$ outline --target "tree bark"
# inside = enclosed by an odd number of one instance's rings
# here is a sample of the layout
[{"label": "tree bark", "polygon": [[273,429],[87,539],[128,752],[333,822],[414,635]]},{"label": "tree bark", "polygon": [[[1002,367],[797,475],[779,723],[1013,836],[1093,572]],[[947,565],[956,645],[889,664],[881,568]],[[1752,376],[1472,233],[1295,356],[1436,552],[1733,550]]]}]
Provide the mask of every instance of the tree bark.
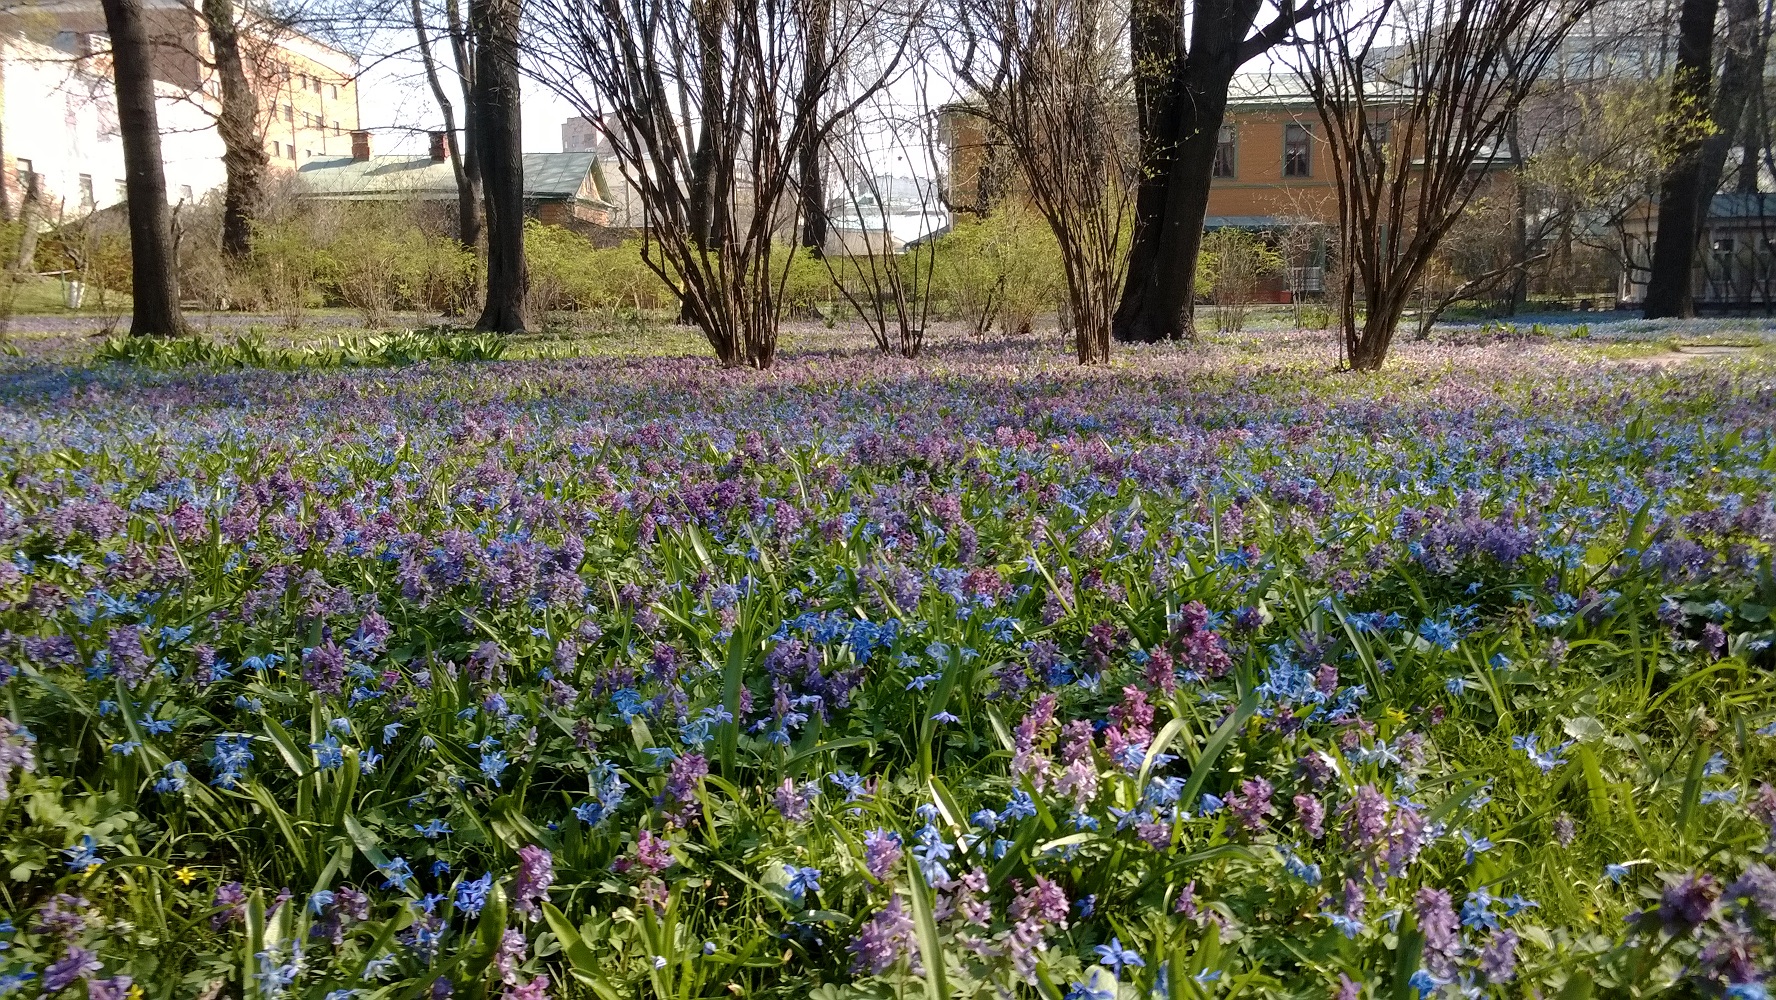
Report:
[{"label": "tree bark", "polygon": [[[1692,275],[1700,230],[1705,142],[1685,139],[1660,183],[1658,225],[1644,309],[1646,318],[1686,317],[1694,314]],[[1713,82],[1712,43],[1719,0],[1683,0],[1679,16],[1679,34],[1671,102],[1673,115],[1687,121],[1709,110]]]},{"label": "tree bark", "polygon": [[1228,88],[1237,69],[1252,53],[1245,50],[1261,5],[1257,0],[1223,0],[1196,5],[1188,53],[1181,52],[1182,4],[1177,0],[1138,0],[1131,12],[1131,50],[1135,61],[1143,169],[1136,196],[1128,275],[1113,323],[1117,341],[1150,342],[1194,338],[1194,280],[1220,128],[1227,103]]},{"label": "tree bark", "polygon": [[[412,16],[425,75],[442,114],[445,129],[446,143],[458,194],[458,240],[463,247],[472,251],[478,248],[483,229],[482,203],[484,196],[478,155],[475,150],[474,134],[466,120],[462,138],[459,142],[454,105],[442,83],[426,30],[420,0],[412,0]],[[463,33],[457,0],[446,0],[447,29],[461,87],[466,94],[473,85],[473,60],[468,42]]]},{"label": "tree bark", "polygon": [[[1721,184],[1734,142],[1749,142],[1749,131],[1755,124],[1754,105],[1766,53],[1765,37],[1757,0],[1722,0],[1726,20],[1725,43],[1718,83],[1713,91],[1711,116],[1716,130],[1703,141],[1698,189],[1698,227],[1706,224],[1714,194]],[[1756,191],[1754,172],[1750,191]]]},{"label": "tree bark", "polygon": [[39,177],[34,173],[27,179],[21,194],[21,201],[18,219],[20,226],[19,240],[15,255],[10,263],[10,269],[22,275],[35,272],[35,255],[40,236],[39,229],[42,223],[42,197]]},{"label": "tree bark", "polygon": [[258,103],[242,63],[233,0],[204,0],[203,11],[221,92],[221,105],[216,124],[225,148],[223,158],[226,176],[221,249],[232,260],[244,260],[251,252],[254,223],[257,217],[268,159],[258,125]]},{"label": "tree bark", "polygon": [[[817,255],[823,253],[827,238],[828,226],[821,156],[823,150],[821,142],[809,141],[801,149],[798,167],[798,184],[802,216],[801,245]],[[819,74],[828,61],[825,52],[831,14],[831,0],[816,0],[809,9],[802,87],[798,99],[799,108],[814,121],[819,121],[822,84]],[[885,213],[886,205],[877,208]]]},{"label": "tree bark", "polygon": [[119,127],[122,139],[131,241],[133,290],[131,336],[172,336],[187,332],[178,302],[176,262],[173,251],[152,68],[152,56],[142,0],[102,0],[111,45]]},{"label": "tree bark", "polygon": [[471,107],[481,148],[487,233],[487,283],[484,309],[475,329],[503,333],[522,333],[528,325],[525,309],[529,280],[524,248],[524,211],[518,54],[519,0],[470,0],[469,13],[475,45],[476,89]]},{"label": "tree bark", "polygon": [[[724,130],[726,89],[723,68],[722,38],[730,0],[699,0],[693,7],[701,63],[699,100],[700,110],[697,140],[690,157],[686,207],[689,237],[698,246],[709,250],[721,247],[726,235],[717,221],[714,200],[723,194],[720,179]],[[682,298],[678,323],[682,325],[701,325],[689,295]]]}]

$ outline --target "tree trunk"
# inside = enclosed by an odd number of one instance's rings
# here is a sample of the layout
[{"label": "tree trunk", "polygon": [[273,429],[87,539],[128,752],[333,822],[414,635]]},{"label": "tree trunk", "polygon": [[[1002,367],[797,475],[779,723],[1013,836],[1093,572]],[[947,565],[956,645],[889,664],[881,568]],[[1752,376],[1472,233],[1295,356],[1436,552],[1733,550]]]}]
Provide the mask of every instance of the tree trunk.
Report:
[{"label": "tree trunk", "polygon": [[[425,34],[422,14],[418,0],[414,0],[413,15],[428,80],[442,112],[447,132],[447,145],[458,190],[458,238],[461,245],[470,250],[476,249],[481,241],[484,227],[482,206],[484,195],[474,116],[466,107],[462,138],[457,140],[454,109],[438,76]],[[474,60],[469,39],[464,32],[457,0],[446,0],[447,28],[460,89],[466,95],[471,93],[474,86]]]},{"label": "tree trunk", "polygon": [[[687,181],[688,234],[696,245],[706,250],[716,249],[722,244],[725,235],[716,219],[715,198],[725,196],[725,191],[718,191],[726,94],[722,46],[723,31],[728,12],[728,0],[701,0],[693,5],[701,62],[700,74],[700,110],[697,141],[691,156]],[[678,323],[682,325],[701,325],[689,296],[682,299]]]},{"label": "tree trunk", "polygon": [[186,330],[178,300],[176,263],[173,252],[151,61],[152,56],[142,0],[102,0],[111,46],[119,126],[123,146],[132,256],[133,306],[131,336],[185,334]]},{"label": "tree trunk", "polygon": [[19,240],[15,255],[10,263],[10,269],[21,275],[35,272],[35,255],[40,236],[39,229],[42,223],[42,199],[38,174],[32,173],[24,182],[18,219],[20,226]]},{"label": "tree trunk", "polygon": [[1130,37],[1142,171],[1137,186],[1127,280],[1112,327],[1117,340],[1153,342],[1167,338],[1165,323],[1152,323],[1147,298],[1159,292],[1155,265],[1159,259],[1180,118],[1188,108],[1180,92],[1181,30],[1183,11],[1181,0],[1134,0],[1130,9]]},{"label": "tree trunk", "polygon": [[1712,117],[1716,130],[1703,141],[1698,186],[1698,227],[1705,226],[1712,204],[1712,196],[1720,186],[1732,145],[1747,138],[1748,126],[1754,123],[1754,105],[1765,54],[1764,36],[1757,0],[1722,0],[1726,18],[1725,43],[1719,79],[1712,96]]},{"label": "tree trunk", "polygon": [[1255,0],[1200,4],[1196,8],[1189,53],[1180,53],[1182,5],[1175,0],[1138,0],[1131,12],[1131,47],[1137,67],[1137,106],[1141,131],[1142,175],[1137,189],[1128,273],[1112,326],[1115,338],[1129,343],[1194,338],[1194,281],[1217,145],[1231,81],[1243,59],[1242,48],[1261,7]]},{"label": "tree trunk", "polygon": [[258,103],[242,63],[233,0],[204,0],[203,8],[221,93],[221,106],[217,121],[219,134],[223,142],[226,179],[221,243],[224,253],[234,261],[244,260],[250,252],[268,158],[258,126]]},{"label": "tree trunk", "polygon": [[1225,111],[1227,85],[1232,76],[1231,67],[1226,74],[1204,79],[1194,72],[1176,107],[1177,128],[1169,150],[1162,155],[1164,173],[1153,174],[1144,169],[1136,206],[1135,230],[1127,278],[1113,325],[1118,341],[1151,343],[1165,340],[1194,339],[1195,272],[1202,239],[1220,125]]},{"label": "tree trunk", "polygon": [[520,85],[518,59],[519,0],[470,0],[470,20],[475,42],[476,88],[470,111],[479,138],[485,195],[487,244],[487,283],[484,310],[476,326],[478,330],[507,333],[523,332],[528,326],[525,310],[529,281],[524,248],[524,209],[520,114]]},{"label": "tree trunk", "polygon": [[[1703,141],[1684,141],[1660,183],[1658,207],[1658,225],[1644,308],[1646,318],[1687,317],[1694,313],[1692,274],[1700,231],[1703,173]],[[1712,85],[1712,41],[1719,0],[1684,0],[1680,9],[1677,57],[1671,100],[1672,113],[1687,121],[1710,104]]]},{"label": "tree trunk", "polygon": [[[801,245],[817,255],[822,254],[827,238],[828,224],[821,159],[822,143],[809,140],[800,151],[798,184],[802,217]],[[812,122],[819,123],[821,88],[820,68],[828,63],[825,53],[831,13],[831,0],[815,0],[808,13],[806,47],[802,88],[798,100],[798,111]],[[879,210],[886,212],[886,206],[878,205]]]}]

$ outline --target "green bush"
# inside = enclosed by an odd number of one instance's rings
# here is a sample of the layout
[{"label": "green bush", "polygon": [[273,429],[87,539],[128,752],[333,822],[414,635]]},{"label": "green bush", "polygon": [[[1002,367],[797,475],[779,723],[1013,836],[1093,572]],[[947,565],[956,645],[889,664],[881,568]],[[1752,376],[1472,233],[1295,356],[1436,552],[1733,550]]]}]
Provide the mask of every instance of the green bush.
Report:
[{"label": "green bush", "polygon": [[1237,332],[1243,325],[1245,314],[1263,281],[1284,271],[1286,261],[1259,233],[1223,227],[1204,236],[1198,260],[1196,286],[1199,294],[1205,294],[1213,305],[1217,327],[1220,332]]},{"label": "green bush", "polygon": [[1059,249],[1049,225],[1037,213],[1020,205],[1008,204],[981,220],[959,222],[951,232],[939,238],[931,281],[934,295],[945,316],[967,322],[978,336],[997,324],[1006,334],[1029,327],[1036,315],[1064,297],[1065,283]]},{"label": "green bush", "polygon": [[530,220],[526,224],[525,245],[531,280],[530,310],[538,319],[551,311],[567,310],[598,313],[610,317],[676,307],[678,293],[652,270],[642,256],[642,241],[631,240],[614,247],[599,248],[590,240],[570,230]]}]

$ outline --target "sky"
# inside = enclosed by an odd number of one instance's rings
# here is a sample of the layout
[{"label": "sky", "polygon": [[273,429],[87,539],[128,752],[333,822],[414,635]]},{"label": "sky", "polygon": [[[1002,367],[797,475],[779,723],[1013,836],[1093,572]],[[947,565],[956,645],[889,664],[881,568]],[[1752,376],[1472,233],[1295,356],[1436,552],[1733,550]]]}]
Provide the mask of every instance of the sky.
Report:
[{"label": "sky", "polygon": [[[442,127],[442,114],[414,64],[393,59],[379,63],[365,62],[359,82],[359,111],[361,126],[373,132],[372,146],[375,153],[425,154],[428,132]],[[526,78],[521,101],[523,152],[561,152],[561,124],[576,114],[568,104],[542,86]],[[456,109],[459,126],[463,110],[459,102]]]}]

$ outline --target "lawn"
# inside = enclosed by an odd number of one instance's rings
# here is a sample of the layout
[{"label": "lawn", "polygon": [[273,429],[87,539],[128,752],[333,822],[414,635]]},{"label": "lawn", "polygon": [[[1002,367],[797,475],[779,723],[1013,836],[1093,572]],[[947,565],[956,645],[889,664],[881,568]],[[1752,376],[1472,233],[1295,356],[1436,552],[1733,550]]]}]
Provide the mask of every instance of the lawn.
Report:
[{"label": "lawn", "polygon": [[685,334],[583,333],[515,342],[502,360],[261,366],[91,363],[94,342],[69,329],[19,335],[0,376],[0,996],[208,998],[1060,998],[1763,997],[1776,973],[1776,573],[1776,368],[1758,334],[1744,351],[1668,356],[1695,331],[1549,337],[1475,331],[1400,348],[1380,375],[1339,375],[1328,335],[1270,329],[1190,347],[1119,348],[1110,367],[1073,367],[1056,339],[940,339],[919,362],[876,358],[853,333],[798,329],[771,373],[719,371]]}]

